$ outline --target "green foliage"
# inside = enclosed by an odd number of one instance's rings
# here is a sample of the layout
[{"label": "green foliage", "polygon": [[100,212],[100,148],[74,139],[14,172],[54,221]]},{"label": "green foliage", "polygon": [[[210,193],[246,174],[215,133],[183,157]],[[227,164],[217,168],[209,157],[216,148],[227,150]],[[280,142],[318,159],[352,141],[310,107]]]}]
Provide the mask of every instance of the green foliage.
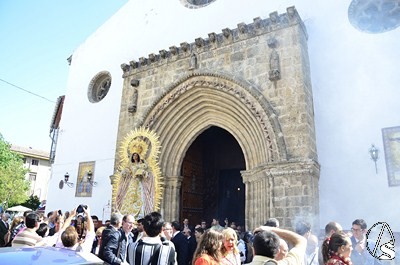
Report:
[{"label": "green foliage", "polygon": [[40,201],[38,197],[38,196],[34,195],[36,196],[31,195],[28,200],[21,204],[21,205],[29,208],[33,210],[37,210],[41,202]]},{"label": "green foliage", "polygon": [[0,133],[0,202],[6,209],[9,204],[18,204],[24,202],[28,199],[27,192],[29,188],[29,181],[25,180],[25,175],[28,171],[23,166],[23,161],[21,156],[14,152],[10,150],[10,145],[4,140],[2,135]]}]

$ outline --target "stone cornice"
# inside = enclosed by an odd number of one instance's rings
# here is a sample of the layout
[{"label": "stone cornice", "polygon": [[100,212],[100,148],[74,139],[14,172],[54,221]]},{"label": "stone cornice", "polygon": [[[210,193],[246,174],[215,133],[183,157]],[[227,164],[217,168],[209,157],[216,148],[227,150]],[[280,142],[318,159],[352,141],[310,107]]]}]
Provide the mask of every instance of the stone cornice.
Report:
[{"label": "stone cornice", "polygon": [[233,29],[225,28],[218,34],[213,32],[208,34],[208,38],[196,38],[193,43],[181,42],[180,47],[174,46],[169,47],[169,50],[161,49],[158,54],[149,54],[147,58],[141,56],[138,61],[133,60],[128,63],[121,64],[124,78],[136,73],[157,67],[166,63],[190,57],[192,53],[200,54],[203,52],[222,47],[241,41],[268,33],[299,24],[307,38],[307,33],[303,22],[294,6],[287,8],[287,12],[280,15],[276,12],[271,13],[268,19],[262,19],[258,17],[253,19],[253,23],[247,24],[243,23],[239,23],[237,28]]},{"label": "stone cornice", "polygon": [[264,176],[268,178],[271,178],[285,176],[289,176],[310,175],[319,176],[320,166],[318,162],[314,160],[297,160],[299,161],[276,162],[269,163],[264,165],[261,165],[251,170],[242,171],[241,173],[243,177],[243,181],[246,182],[260,181],[261,179],[259,177],[260,172],[263,172]]}]

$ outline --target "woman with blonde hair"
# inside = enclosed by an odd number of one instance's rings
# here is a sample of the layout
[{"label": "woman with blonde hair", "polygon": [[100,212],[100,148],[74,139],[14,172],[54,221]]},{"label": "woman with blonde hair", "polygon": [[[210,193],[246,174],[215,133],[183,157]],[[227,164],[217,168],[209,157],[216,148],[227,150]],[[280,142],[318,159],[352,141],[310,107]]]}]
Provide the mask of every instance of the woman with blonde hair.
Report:
[{"label": "woman with blonde hair", "polygon": [[231,228],[227,228],[222,231],[223,239],[223,245],[221,249],[222,254],[222,258],[220,264],[229,265],[240,265],[241,263],[240,257],[239,250],[237,246],[238,242],[236,231]]},{"label": "woman with blonde hair", "polygon": [[221,255],[221,251],[222,241],[223,237],[221,233],[215,230],[207,230],[200,238],[200,240],[197,245],[197,247],[193,256],[193,265],[216,265],[220,264]]},{"label": "woman with blonde hair", "polygon": [[15,233],[12,238],[11,235],[11,234],[15,227],[16,227],[21,224],[24,220],[25,219],[21,216],[17,216],[16,218],[15,216],[8,231],[5,235],[4,238],[5,246],[11,246],[11,244],[10,240],[12,240],[15,235]]}]

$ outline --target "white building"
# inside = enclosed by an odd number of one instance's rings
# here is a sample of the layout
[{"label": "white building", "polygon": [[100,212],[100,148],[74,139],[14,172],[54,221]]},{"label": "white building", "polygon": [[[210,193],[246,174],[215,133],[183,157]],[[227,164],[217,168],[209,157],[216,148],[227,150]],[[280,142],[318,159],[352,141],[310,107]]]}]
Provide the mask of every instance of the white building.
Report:
[{"label": "white building", "polygon": [[[321,166],[320,181],[320,228],[324,227],[327,222],[335,220],[342,224],[344,228],[349,228],[353,219],[362,218],[370,225],[379,221],[386,221],[396,231],[400,231],[396,204],[399,198],[400,186],[389,186],[381,128],[400,126],[400,109],[398,87],[400,76],[397,72],[399,67],[400,47],[399,29],[377,34],[371,34],[359,31],[349,23],[348,15],[349,1],[340,0],[336,1],[287,0],[277,1],[253,0],[216,0],[205,6],[195,6],[184,0],[145,1],[131,0],[83,43],[73,54],[58,137],[57,150],[50,180],[47,208],[69,210],[81,203],[90,205],[94,214],[102,217],[103,209],[111,199],[111,186],[109,176],[113,174],[117,131],[123,83],[120,65],[184,42],[192,42],[199,37],[206,38],[208,33],[228,28],[236,28],[239,22],[251,23],[255,17],[267,18],[271,12],[283,13],[290,6],[295,6],[307,27],[314,103],[318,158]],[[76,197],[76,183],[81,162],[94,162],[94,180],[98,184],[91,191],[91,197]],[[107,97],[97,103],[91,103],[88,99],[88,88],[91,81],[97,74],[104,71],[108,71],[113,79]],[[377,162],[377,173],[368,151],[372,143],[380,149],[380,156]],[[74,187],[58,187],[67,171],[70,177],[69,181],[75,183]]]},{"label": "white building", "polygon": [[49,160],[49,152],[38,150],[33,149],[30,147],[23,147],[12,145],[11,150],[23,156],[24,163],[24,167],[29,170],[26,175],[26,179],[30,182],[30,188],[28,192],[28,196],[37,196],[40,201],[46,200],[47,196],[47,190],[49,186],[49,182],[51,173],[51,166]]}]

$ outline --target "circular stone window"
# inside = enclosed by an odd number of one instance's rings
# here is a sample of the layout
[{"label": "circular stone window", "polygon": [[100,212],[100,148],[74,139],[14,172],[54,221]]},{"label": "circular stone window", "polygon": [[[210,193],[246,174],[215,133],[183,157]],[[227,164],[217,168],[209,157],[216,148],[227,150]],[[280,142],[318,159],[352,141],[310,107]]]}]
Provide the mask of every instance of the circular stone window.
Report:
[{"label": "circular stone window", "polygon": [[89,85],[88,92],[88,98],[91,103],[96,103],[102,100],[107,94],[111,85],[111,77],[110,73],[106,71],[102,71],[92,78],[92,79]]},{"label": "circular stone window", "polygon": [[183,5],[188,8],[193,9],[204,7],[216,1],[217,0],[180,0]]}]

